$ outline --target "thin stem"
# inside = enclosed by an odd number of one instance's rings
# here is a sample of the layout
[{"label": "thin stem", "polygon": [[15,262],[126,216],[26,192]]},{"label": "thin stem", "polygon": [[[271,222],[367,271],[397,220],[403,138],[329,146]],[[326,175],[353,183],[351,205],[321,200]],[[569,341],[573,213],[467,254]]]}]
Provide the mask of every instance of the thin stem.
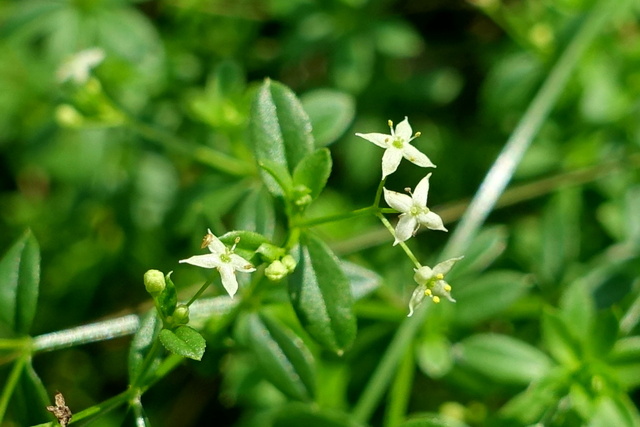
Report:
[{"label": "thin stem", "polygon": [[377,189],[376,192],[373,205],[374,208],[378,208],[382,193],[384,185],[386,181],[386,177],[381,180]]},{"label": "thin stem", "polygon": [[16,360],[7,380],[0,396],[0,424],[4,418],[8,404],[29,356],[28,355],[24,355]]},{"label": "thin stem", "polygon": [[[408,246],[403,242],[399,242],[401,247],[412,262],[416,268],[420,268],[422,266]],[[377,214],[378,217],[395,239],[396,237],[395,230],[388,220],[380,214]]]},{"label": "thin stem", "polygon": [[414,367],[414,353],[411,351],[406,351],[403,357],[396,376],[390,391],[387,407],[385,414],[384,427],[395,427],[401,424],[405,417],[411,393],[411,388],[413,383]]},{"label": "thin stem", "polygon": [[[601,0],[591,12],[562,54],[527,109],[496,160],[490,169],[444,250],[442,257],[446,259],[463,253],[484,222],[508,184],[526,152],[566,85],[583,53],[607,21],[615,7],[607,0]],[[625,4],[620,2],[615,5]]]},{"label": "thin stem", "polygon": [[212,281],[210,280],[204,283],[194,295],[186,304],[187,307],[191,306],[202,294],[212,283]]},{"label": "thin stem", "polygon": [[301,227],[308,227],[334,222],[351,219],[361,216],[369,214],[373,214],[377,212],[377,209],[373,206],[368,206],[368,207],[357,209],[353,211],[349,212],[326,216],[324,217],[315,218],[295,223],[294,226]]},{"label": "thin stem", "polygon": [[127,114],[127,123],[130,128],[141,136],[149,140],[157,143],[170,150],[192,158],[197,161],[205,165],[213,168],[221,172],[236,176],[246,176],[254,173],[254,167],[250,164],[208,147],[187,142],[148,125]]},{"label": "thin stem", "polygon": [[[479,189],[456,231],[443,251],[442,258],[445,259],[463,253],[506,187],[522,157],[565,86],[582,53],[606,23],[611,11],[616,9],[609,0],[600,0],[578,31],[561,56],[527,110]],[[394,375],[401,358],[425,320],[427,311],[422,305],[413,316],[402,323],[361,396],[354,409],[354,414],[359,421],[366,422],[372,414]],[[624,2],[625,8],[630,2]],[[620,5],[617,12],[622,12]]]}]

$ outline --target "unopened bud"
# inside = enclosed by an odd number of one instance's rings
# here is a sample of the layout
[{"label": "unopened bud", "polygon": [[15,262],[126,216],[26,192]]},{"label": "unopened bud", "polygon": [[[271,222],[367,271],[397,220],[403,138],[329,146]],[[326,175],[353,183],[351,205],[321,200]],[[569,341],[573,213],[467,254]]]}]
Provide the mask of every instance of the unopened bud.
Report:
[{"label": "unopened bud", "polygon": [[288,273],[292,273],[295,269],[297,264],[293,256],[289,255],[285,255],[281,260],[282,264],[287,268]]},{"label": "unopened bud", "polygon": [[183,304],[178,304],[174,311],[173,316],[172,314],[172,319],[175,324],[187,324],[189,321],[189,308],[187,305]]},{"label": "unopened bud", "polygon": [[144,275],[144,282],[147,292],[153,296],[156,296],[162,293],[166,287],[165,276],[161,271],[157,270],[148,270]]},{"label": "unopened bud", "polygon": [[274,281],[278,281],[286,277],[289,272],[285,265],[280,260],[276,260],[269,265],[265,270],[265,276],[270,280]]}]

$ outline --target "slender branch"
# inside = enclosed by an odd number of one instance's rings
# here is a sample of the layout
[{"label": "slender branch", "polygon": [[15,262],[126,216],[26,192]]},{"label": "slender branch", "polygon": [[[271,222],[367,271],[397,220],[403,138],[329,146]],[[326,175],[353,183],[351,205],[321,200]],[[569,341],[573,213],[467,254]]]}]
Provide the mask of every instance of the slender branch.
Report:
[{"label": "slender branch", "polygon": [[28,355],[24,355],[16,360],[7,380],[3,388],[2,393],[0,396],[0,424],[1,424],[5,414],[8,404],[29,356]]},{"label": "slender branch", "polygon": [[[399,242],[401,247],[409,258],[413,263],[416,268],[420,268],[422,266],[408,246],[407,246],[405,242]],[[395,230],[388,220],[380,214],[376,215],[395,239],[396,235]]]}]

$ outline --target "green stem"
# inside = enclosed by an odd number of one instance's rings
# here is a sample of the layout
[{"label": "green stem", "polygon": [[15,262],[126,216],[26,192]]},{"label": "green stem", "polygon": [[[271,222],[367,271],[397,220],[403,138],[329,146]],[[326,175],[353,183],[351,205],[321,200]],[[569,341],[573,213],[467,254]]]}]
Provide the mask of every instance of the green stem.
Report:
[{"label": "green stem", "polygon": [[131,388],[142,388],[145,384],[145,380],[148,375],[149,370],[161,349],[159,337],[157,335],[154,339],[152,344],[143,361],[142,365],[140,369],[135,377],[131,382]]},{"label": "green stem", "polygon": [[187,307],[191,306],[202,294],[212,283],[212,281],[210,280],[204,283],[189,301],[186,303]]},{"label": "green stem", "polygon": [[[295,223],[294,226],[299,227],[308,227],[334,222],[351,219],[361,216],[369,214],[374,214],[378,211],[373,205],[368,207],[362,208],[349,212],[326,216],[324,217],[315,218]],[[394,212],[396,210],[391,210]]]},{"label": "green stem", "polygon": [[[399,242],[399,244],[409,258],[413,263],[416,268],[420,268],[422,266],[408,246],[403,242]],[[382,214],[377,214],[378,217],[395,239],[396,237],[395,230],[391,224]]]},{"label": "green stem", "polygon": [[164,132],[146,124],[127,114],[127,125],[135,132],[146,139],[157,143],[170,150],[192,158],[196,161],[226,174],[237,176],[244,176],[254,174],[255,168],[248,163],[237,159],[208,147],[187,142]]},{"label": "green stem", "polygon": [[[443,250],[442,258],[446,259],[463,253],[504,190],[525,152],[565,86],[582,53],[602,28],[615,9],[609,0],[600,0],[578,31],[559,59],[525,113],[479,189],[456,231]],[[409,318],[402,323],[357,403],[354,408],[354,415],[360,422],[367,422],[395,374],[400,360],[424,322],[428,310],[422,306]],[[618,12],[623,12],[618,2]],[[631,3],[625,2],[625,7]]]},{"label": "green stem", "polygon": [[381,180],[377,189],[376,192],[373,205],[374,208],[378,208],[382,193],[384,185],[386,181],[386,177]]},{"label": "green stem", "polygon": [[0,425],[4,417],[5,413],[14,390],[17,384],[21,374],[28,359],[30,355],[24,355],[16,360],[7,380],[3,388],[2,393],[0,396]]},{"label": "green stem", "polygon": [[395,427],[400,425],[405,419],[413,382],[414,368],[414,355],[413,351],[406,351],[400,365],[396,376],[390,391],[387,407],[385,414],[384,427]]}]

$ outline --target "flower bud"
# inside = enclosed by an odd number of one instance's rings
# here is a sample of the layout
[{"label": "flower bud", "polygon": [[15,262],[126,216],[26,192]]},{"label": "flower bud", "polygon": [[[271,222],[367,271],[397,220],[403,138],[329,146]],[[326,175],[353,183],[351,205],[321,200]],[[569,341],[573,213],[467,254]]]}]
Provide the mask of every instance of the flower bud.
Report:
[{"label": "flower bud", "polygon": [[427,284],[427,282],[431,280],[433,276],[433,272],[431,268],[427,266],[423,266],[415,270],[414,279],[418,284],[423,286]]},{"label": "flower bud", "polygon": [[172,316],[173,324],[187,324],[189,321],[189,307],[184,304],[178,304],[176,307]]},{"label": "flower bud", "polygon": [[161,271],[157,270],[148,270],[144,275],[144,282],[147,292],[153,296],[157,296],[163,292],[166,287],[165,276]]},{"label": "flower bud", "polygon": [[284,256],[281,260],[281,261],[286,268],[288,272],[288,273],[292,273],[295,269],[297,265],[297,263],[293,256],[292,256],[288,254]]},{"label": "flower bud", "polygon": [[268,279],[272,281],[278,281],[282,279],[287,276],[289,272],[286,266],[280,260],[276,260],[271,263],[265,270],[265,274]]}]

